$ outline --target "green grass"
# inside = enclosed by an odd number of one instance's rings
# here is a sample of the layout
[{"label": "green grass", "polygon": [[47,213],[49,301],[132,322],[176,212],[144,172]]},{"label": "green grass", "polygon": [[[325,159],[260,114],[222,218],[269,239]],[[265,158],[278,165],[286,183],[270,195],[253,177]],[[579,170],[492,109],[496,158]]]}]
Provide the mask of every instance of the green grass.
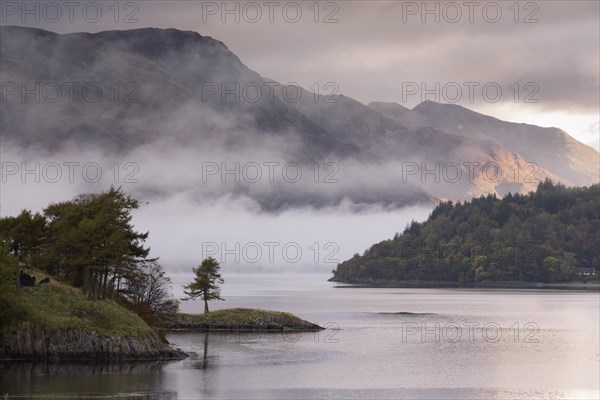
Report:
[{"label": "green grass", "polygon": [[[141,337],[150,335],[156,337],[156,333],[142,319],[132,312],[109,300],[91,301],[78,289],[51,280],[51,284],[22,288],[21,293],[11,297],[22,316],[13,326],[3,327],[8,332],[40,325],[47,334],[68,330],[83,330],[89,332],[95,332],[103,336],[114,337],[126,336]],[[36,272],[36,276],[43,275]]]},{"label": "green grass", "polygon": [[323,328],[315,324],[302,319],[289,313],[283,312],[254,309],[240,308],[234,308],[214,311],[207,314],[177,314],[161,322],[161,328],[168,330],[184,330],[207,331],[215,330],[238,331],[242,330],[255,331],[313,331],[323,329]]},{"label": "green grass", "polygon": [[292,322],[299,323],[305,322],[298,317],[286,312],[270,311],[254,309],[240,308],[234,308],[228,309],[214,311],[207,314],[178,314],[182,320],[198,323],[225,323],[234,325],[239,324],[250,324],[259,319],[268,316],[284,318]]}]

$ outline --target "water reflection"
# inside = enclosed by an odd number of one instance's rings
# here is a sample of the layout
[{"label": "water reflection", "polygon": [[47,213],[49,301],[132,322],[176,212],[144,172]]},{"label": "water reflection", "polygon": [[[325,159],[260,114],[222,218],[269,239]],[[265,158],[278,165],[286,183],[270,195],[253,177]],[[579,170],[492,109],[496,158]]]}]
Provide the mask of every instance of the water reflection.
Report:
[{"label": "water reflection", "polygon": [[21,379],[34,376],[51,375],[66,375],[73,376],[103,374],[121,374],[142,373],[147,374],[154,373],[166,363],[157,361],[141,362],[115,363],[67,363],[69,364],[59,363],[29,362],[19,361],[11,361],[4,363],[0,363],[0,375],[17,377]]},{"label": "water reflection", "polygon": [[25,362],[12,361],[0,363],[0,393],[10,393],[10,399],[25,398],[99,398],[108,395],[115,399],[126,398],[157,399],[178,399],[177,392],[163,389],[162,384],[164,380],[164,367],[177,361],[162,362],[158,361],[110,363],[59,363]]},{"label": "water reflection", "polygon": [[193,362],[192,366],[196,369],[205,370],[209,368],[217,365],[216,358],[215,356],[209,358],[209,334],[203,333],[198,335],[203,337],[202,341],[203,343],[203,348],[200,354],[194,352],[190,354],[190,358]]}]

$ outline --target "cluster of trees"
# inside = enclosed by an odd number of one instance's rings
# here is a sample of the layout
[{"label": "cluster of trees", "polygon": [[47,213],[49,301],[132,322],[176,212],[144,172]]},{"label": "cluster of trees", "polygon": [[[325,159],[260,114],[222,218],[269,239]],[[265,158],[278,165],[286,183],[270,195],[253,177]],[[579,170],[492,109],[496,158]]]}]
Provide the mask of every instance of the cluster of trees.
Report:
[{"label": "cluster of trees", "polygon": [[351,259],[339,264],[334,272],[334,280],[362,282],[370,281],[431,280],[462,282],[496,281],[561,282],[577,279],[576,268],[600,268],[600,185],[594,185],[588,188],[570,188],[547,181],[538,184],[537,191],[527,195],[509,194],[500,200],[493,194],[462,203],[443,202],[436,207],[427,221],[423,223],[412,222],[392,239],[375,244],[361,256],[357,254]]},{"label": "cluster of trees", "polygon": [[80,195],[73,200],[52,204],[43,210],[43,214],[23,210],[18,216],[0,218],[0,237],[3,253],[3,262],[10,263],[14,271],[13,278],[18,292],[20,270],[35,267],[73,286],[83,288],[90,300],[111,299],[123,300],[139,310],[154,314],[176,310],[178,304],[170,295],[170,281],[156,260],[148,257],[150,249],[143,245],[149,234],[135,231],[131,222],[131,211],[139,207],[139,202],[115,187],[103,193]]},{"label": "cluster of trees", "polygon": [[[20,289],[20,275],[22,270],[33,267],[84,291],[90,300],[113,299],[132,309],[152,325],[161,314],[172,314],[178,311],[179,303],[171,295],[171,281],[155,258],[149,258],[150,248],[143,246],[149,234],[134,231],[131,212],[139,207],[139,202],[119,189],[112,187],[104,193],[81,195],[70,201],[51,204],[40,213],[24,210],[17,216],[0,218],[0,290],[12,281],[17,293]],[[220,295],[220,286],[223,282],[219,271],[221,266],[215,259],[208,257],[194,270],[194,281],[185,286],[186,300],[203,299],[208,313],[208,300],[223,300]]]}]

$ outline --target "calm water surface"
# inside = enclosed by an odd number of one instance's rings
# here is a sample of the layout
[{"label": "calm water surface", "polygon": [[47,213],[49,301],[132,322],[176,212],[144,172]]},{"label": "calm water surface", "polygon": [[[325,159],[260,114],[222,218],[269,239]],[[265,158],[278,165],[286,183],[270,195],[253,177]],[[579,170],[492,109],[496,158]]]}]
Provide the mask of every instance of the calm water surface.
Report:
[{"label": "calm water surface", "polygon": [[[532,399],[598,399],[600,395],[600,293],[588,291],[443,289],[341,288],[326,281],[328,275],[258,275],[225,275],[224,302],[214,302],[213,308],[248,307],[287,311],[327,327],[327,332],[298,334],[170,334],[167,339],[191,355],[187,360],[167,363],[154,362],[119,365],[49,365],[13,364],[1,367],[0,392],[10,392],[10,398],[80,398],[217,399]],[[183,303],[183,312],[202,312],[201,303]]]}]

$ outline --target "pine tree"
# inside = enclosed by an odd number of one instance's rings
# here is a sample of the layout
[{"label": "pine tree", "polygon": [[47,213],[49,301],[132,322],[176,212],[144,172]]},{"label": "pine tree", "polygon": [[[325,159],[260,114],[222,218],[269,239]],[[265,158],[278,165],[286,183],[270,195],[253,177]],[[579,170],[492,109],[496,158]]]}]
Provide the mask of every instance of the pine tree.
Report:
[{"label": "pine tree", "polygon": [[142,245],[149,233],[134,232],[130,212],[138,207],[138,201],[125,195],[121,189],[111,188],[107,193],[79,196],[75,200],[51,205],[44,210],[49,219],[50,239],[47,254],[47,269],[55,269],[50,272],[63,274],[74,286],[83,286],[90,299],[112,298],[116,283],[121,279],[135,279],[142,263],[153,260],[146,259],[150,250]]},{"label": "pine tree", "polygon": [[187,297],[183,299],[184,301],[193,300],[200,297],[204,300],[205,306],[205,313],[209,313],[208,301],[213,300],[225,300],[220,297],[220,285],[222,285],[224,281],[221,277],[220,272],[220,264],[214,258],[210,257],[202,261],[202,262],[198,267],[193,269],[195,275],[194,280],[189,284],[184,286],[184,292]]},{"label": "pine tree", "polygon": [[23,266],[34,264],[40,254],[47,230],[46,218],[38,213],[34,214],[27,210],[23,210],[17,217],[7,217],[0,219],[0,239],[8,245],[9,254],[16,258],[17,262],[14,266],[15,280],[17,291],[20,289],[20,271]]}]

